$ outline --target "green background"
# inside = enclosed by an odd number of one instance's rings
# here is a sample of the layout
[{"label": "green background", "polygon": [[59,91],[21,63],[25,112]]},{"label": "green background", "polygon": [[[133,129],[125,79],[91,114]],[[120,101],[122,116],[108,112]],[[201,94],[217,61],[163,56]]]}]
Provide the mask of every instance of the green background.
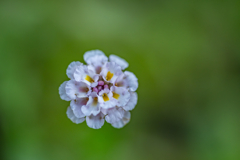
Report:
[{"label": "green background", "polygon": [[[54,1],[0,0],[0,7],[0,148],[0,155],[2,160],[73,160],[77,159],[86,160],[240,160],[240,0],[203,0],[199,1],[177,0],[148,1],[136,0],[109,1],[105,0],[83,1],[71,0],[67,1],[59,0]],[[95,130],[88,127],[85,122],[78,125],[71,122],[66,116],[66,110],[69,104],[59,98],[58,88],[62,82],[68,79],[65,73],[68,65],[73,61],[83,61],[83,52],[93,49],[100,49],[108,55],[115,54],[127,60],[130,65],[127,70],[134,72],[139,80],[138,97],[138,104],[133,111],[130,123],[121,129],[116,129],[106,122],[100,130]]]}]

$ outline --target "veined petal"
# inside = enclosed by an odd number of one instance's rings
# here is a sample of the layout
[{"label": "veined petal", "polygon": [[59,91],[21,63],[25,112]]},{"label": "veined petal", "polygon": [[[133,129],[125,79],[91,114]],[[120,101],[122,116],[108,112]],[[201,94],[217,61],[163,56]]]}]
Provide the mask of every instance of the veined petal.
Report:
[{"label": "veined petal", "polygon": [[82,107],[87,104],[89,98],[87,97],[83,98],[79,98],[75,100],[72,100],[70,104],[71,109],[72,109],[74,114],[77,118],[81,118],[86,116],[82,111]]},{"label": "veined petal", "polygon": [[87,97],[91,92],[90,88],[86,83],[82,82],[78,82],[73,80],[69,80],[71,81],[68,81],[65,88],[66,88],[66,92],[69,97],[73,100],[77,98],[80,98]]},{"label": "veined petal", "polygon": [[75,78],[74,77],[73,75],[77,67],[83,65],[83,64],[77,61],[75,62],[76,61],[72,62],[71,62],[68,67],[66,71],[67,76],[71,79]]},{"label": "veined petal", "polygon": [[124,115],[122,119],[114,123],[112,123],[112,126],[116,128],[121,128],[125,125],[130,121],[131,116],[130,112],[126,111],[124,111]]},{"label": "veined petal", "polygon": [[127,61],[115,55],[111,55],[109,56],[110,62],[114,62],[120,66],[122,70],[126,69],[129,65]]},{"label": "veined petal", "polygon": [[124,73],[119,76],[118,77],[115,82],[114,85],[118,87],[125,87],[129,89],[131,91],[136,91],[138,87],[138,80],[136,76],[131,72],[127,71],[124,72]]},{"label": "veined petal", "polygon": [[60,99],[61,97],[61,99],[66,101],[70,101],[71,99],[66,93],[66,89],[65,88],[68,81],[63,82],[60,86],[59,89]]},{"label": "veined petal", "polygon": [[118,76],[122,74],[121,67],[114,62],[109,62],[107,63],[103,66],[102,71],[100,74],[103,78],[104,80],[108,82],[113,83],[115,82]]},{"label": "veined petal", "polygon": [[124,106],[123,107],[124,110],[129,111],[134,109],[137,103],[138,97],[137,93],[135,92],[130,92],[130,98],[127,104]]},{"label": "veined petal", "polygon": [[81,123],[86,119],[84,118],[77,118],[74,114],[70,106],[67,108],[67,113],[66,111],[67,116],[72,122],[77,124]]},{"label": "veined petal", "polygon": [[82,111],[84,115],[89,116],[92,114],[95,116],[98,114],[99,114],[100,110],[100,105],[98,101],[98,96],[96,92],[94,92],[89,96],[89,100],[86,105],[82,106]]},{"label": "veined petal", "polygon": [[109,109],[102,108],[101,106],[100,111],[105,115],[106,115],[108,110]]},{"label": "veined petal", "polygon": [[106,57],[104,58],[105,60],[103,61],[108,61],[108,59],[102,51],[98,50],[90,50],[92,51],[88,51],[84,53],[84,59],[87,64],[92,64],[93,59],[97,56],[100,57],[98,56]]},{"label": "veined petal", "polygon": [[136,76],[132,72],[126,71],[124,73],[126,76],[126,80],[128,84],[128,86],[131,92],[132,91],[136,91],[138,87],[138,80]]},{"label": "veined petal", "polygon": [[99,92],[99,100],[98,98],[101,107],[105,109],[108,109],[116,106],[116,102],[113,98],[112,95],[113,97],[112,91],[111,93],[109,89],[105,89]]},{"label": "veined petal", "polygon": [[101,111],[98,115],[94,116],[95,115],[91,115],[87,117],[86,116],[86,120],[87,124],[90,128],[97,129],[101,128],[104,124],[104,114],[102,114]]},{"label": "veined petal", "polygon": [[107,116],[106,114],[105,120],[109,123],[114,123],[121,120],[124,116],[125,111],[121,108],[119,107],[115,107],[107,110]]},{"label": "veined petal", "polygon": [[111,90],[113,94],[113,97],[115,100],[117,104],[117,106],[121,107],[122,106],[126,105],[130,98],[130,94],[126,88],[122,87],[117,87],[113,86],[112,85]]},{"label": "veined petal", "polygon": [[99,75],[95,74],[96,73],[92,70],[91,69],[90,67],[84,66],[78,66],[75,71],[74,73],[74,77],[76,81],[80,82],[80,81],[84,82],[89,85],[89,86],[94,87],[97,85],[97,82],[99,78]]}]

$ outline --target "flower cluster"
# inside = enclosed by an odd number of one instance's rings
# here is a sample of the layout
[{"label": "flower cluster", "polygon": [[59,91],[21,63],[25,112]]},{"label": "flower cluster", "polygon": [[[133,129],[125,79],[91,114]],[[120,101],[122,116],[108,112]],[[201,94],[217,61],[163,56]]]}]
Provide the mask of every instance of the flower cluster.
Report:
[{"label": "flower cluster", "polygon": [[62,100],[71,101],[69,106],[67,110],[67,115],[69,119],[73,122],[77,124],[82,123],[85,119],[87,124],[91,128],[98,129],[102,127],[105,121],[109,123],[116,128],[121,128],[130,121],[130,112],[136,106],[138,97],[136,91],[138,87],[138,80],[132,72],[126,71],[122,72],[128,67],[128,63],[123,59],[115,55],[110,55],[108,59],[102,51],[98,50],[94,50],[84,53],[84,59],[87,64],[87,66],[79,62],[71,62],[67,69],[66,73],[70,80],[62,83],[59,88],[59,93]]}]

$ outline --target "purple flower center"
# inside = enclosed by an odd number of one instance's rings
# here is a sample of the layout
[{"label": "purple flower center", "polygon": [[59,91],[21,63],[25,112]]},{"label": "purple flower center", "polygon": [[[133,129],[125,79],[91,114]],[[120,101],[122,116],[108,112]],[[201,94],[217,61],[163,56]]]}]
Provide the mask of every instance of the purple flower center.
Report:
[{"label": "purple flower center", "polygon": [[105,89],[109,89],[110,88],[108,82],[105,82],[104,80],[100,80],[99,79],[98,84],[97,86],[92,88],[92,91],[97,93],[98,94],[100,92]]}]

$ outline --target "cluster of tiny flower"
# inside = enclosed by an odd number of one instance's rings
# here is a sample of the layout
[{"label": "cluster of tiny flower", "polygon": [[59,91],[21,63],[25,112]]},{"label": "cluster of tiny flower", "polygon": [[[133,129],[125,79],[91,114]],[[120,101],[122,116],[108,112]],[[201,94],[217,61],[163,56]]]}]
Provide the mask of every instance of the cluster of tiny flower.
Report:
[{"label": "cluster of tiny flower", "polygon": [[136,91],[138,87],[138,80],[135,75],[131,72],[127,71],[123,72],[128,66],[128,63],[123,59],[115,55],[110,55],[108,59],[102,51],[98,50],[94,50],[84,53],[84,59],[87,64],[87,66],[79,62],[72,62],[68,67],[66,73],[70,80],[62,83],[59,88],[59,93],[62,100],[71,101],[69,106],[67,110],[67,115],[69,119],[73,122],[77,124],[82,123],[86,119],[87,125],[91,128],[98,129],[102,127],[105,121],[109,123],[116,128],[121,128],[130,121],[130,112],[136,106],[138,97]]}]

